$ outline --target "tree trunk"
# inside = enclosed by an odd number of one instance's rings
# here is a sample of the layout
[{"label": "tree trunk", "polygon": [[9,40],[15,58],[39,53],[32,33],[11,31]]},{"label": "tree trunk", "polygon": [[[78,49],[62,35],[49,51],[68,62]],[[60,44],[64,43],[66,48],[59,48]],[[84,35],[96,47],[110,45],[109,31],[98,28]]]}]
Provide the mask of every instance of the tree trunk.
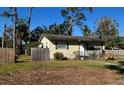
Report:
[{"label": "tree trunk", "polygon": [[14,54],[16,58],[16,28],[17,16],[17,11],[15,6],[14,9],[14,22],[13,35],[13,44]]},{"label": "tree trunk", "polygon": [[30,24],[32,11],[32,7],[29,8],[29,13],[27,23],[27,30],[29,34],[29,40],[31,35],[30,32]]},{"label": "tree trunk", "polygon": [[2,48],[4,48],[4,44],[5,40],[4,42],[6,30],[6,16],[4,16],[4,28],[2,40]]},{"label": "tree trunk", "polygon": [[[27,31],[29,35],[28,38],[30,42],[31,33],[30,32],[30,24],[32,11],[32,7],[29,8],[29,13],[27,23]],[[25,55],[27,55],[28,54],[26,48],[25,51]],[[26,39],[26,43],[27,45],[27,41]]]}]

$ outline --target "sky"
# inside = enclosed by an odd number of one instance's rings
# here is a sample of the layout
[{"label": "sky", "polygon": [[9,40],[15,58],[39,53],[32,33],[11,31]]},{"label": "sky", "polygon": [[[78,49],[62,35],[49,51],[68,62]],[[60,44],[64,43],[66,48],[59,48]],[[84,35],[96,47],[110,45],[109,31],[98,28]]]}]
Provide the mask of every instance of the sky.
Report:
[{"label": "sky", "polygon": [[[124,8],[122,7],[96,7],[92,9],[94,10],[93,11],[92,13],[86,12],[83,13],[85,14],[87,19],[84,23],[87,25],[88,25],[92,32],[95,31],[94,26],[95,26],[94,22],[95,20],[100,18],[104,16],[112,17],[110,18],[117,20],[115,21],[119,23],[118,31],[119,29],[119,34],[120,36],[124,36]],[[38,26],[43,26],[41,25],[47,26],[51,25],[49,24],[58,23],[56,24],[62,23],[64,19],[63,18],[61,15],[61,9],[65,8],[63,7],[41,7],[37,8],[39,7],[34,7],[32,13],[31,24],[30,28],[31,30],[37,27]],[[17,8],[17,13],[18,13],[20,17],[22,17],[26,18],[28,15],[28,8],[24,7],[26,8]],[[74,27],[74,30],[73,35],[76,35],[81,36],[82,34],[79,28],[78,27]],[[0,34],[2,34],[3,30],[3,17],[0,17]],[[13,25],[12,24],[12,22],[10,18],[8,18],[7,22],[7,26]],[[9,8],[0,8],[0,13],[4,10]]]}]

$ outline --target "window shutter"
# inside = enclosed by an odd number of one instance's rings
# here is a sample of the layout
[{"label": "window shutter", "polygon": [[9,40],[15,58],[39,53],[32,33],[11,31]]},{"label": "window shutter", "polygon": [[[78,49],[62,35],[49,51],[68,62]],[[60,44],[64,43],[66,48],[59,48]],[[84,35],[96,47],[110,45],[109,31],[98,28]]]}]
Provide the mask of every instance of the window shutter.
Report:
[{"label": "window shutter", "polygon": [[69,49],[69,42],[67,42],[67,49]]}]

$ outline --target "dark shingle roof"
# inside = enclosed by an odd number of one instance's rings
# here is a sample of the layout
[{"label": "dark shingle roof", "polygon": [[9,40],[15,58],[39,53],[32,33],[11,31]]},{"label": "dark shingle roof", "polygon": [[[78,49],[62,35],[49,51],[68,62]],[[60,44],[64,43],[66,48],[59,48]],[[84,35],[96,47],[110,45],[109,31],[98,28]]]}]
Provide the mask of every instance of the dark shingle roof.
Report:
[{"label": "dark shingle roof", "polygon": [[80,42],[78,41],[83,42],[88,42],[92,41],[101,42],[105,42],[103,40],[97,37],[93,36],[84,36],[86,37],[80,36],[73,36],[61,35],[47,34],[42,34],[39,40],[43,40],[42,39],[44,36],[50,40],[53,41],[61,41],[59,40],[66,41],[76,41]]}]

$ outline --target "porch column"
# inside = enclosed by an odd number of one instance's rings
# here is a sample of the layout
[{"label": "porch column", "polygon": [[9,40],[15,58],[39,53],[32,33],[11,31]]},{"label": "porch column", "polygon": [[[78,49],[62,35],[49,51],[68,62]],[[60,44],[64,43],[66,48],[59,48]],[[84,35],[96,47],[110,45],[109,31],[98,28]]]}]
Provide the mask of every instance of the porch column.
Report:
[{"label": "porch column", "polygon": [[105,46],[103,44],[102,49],[105,50]]},{"label": "porch column", "polygon": [[100,50],[103,51],[101,50],[105,50],[105,46],[100,46]]}]

